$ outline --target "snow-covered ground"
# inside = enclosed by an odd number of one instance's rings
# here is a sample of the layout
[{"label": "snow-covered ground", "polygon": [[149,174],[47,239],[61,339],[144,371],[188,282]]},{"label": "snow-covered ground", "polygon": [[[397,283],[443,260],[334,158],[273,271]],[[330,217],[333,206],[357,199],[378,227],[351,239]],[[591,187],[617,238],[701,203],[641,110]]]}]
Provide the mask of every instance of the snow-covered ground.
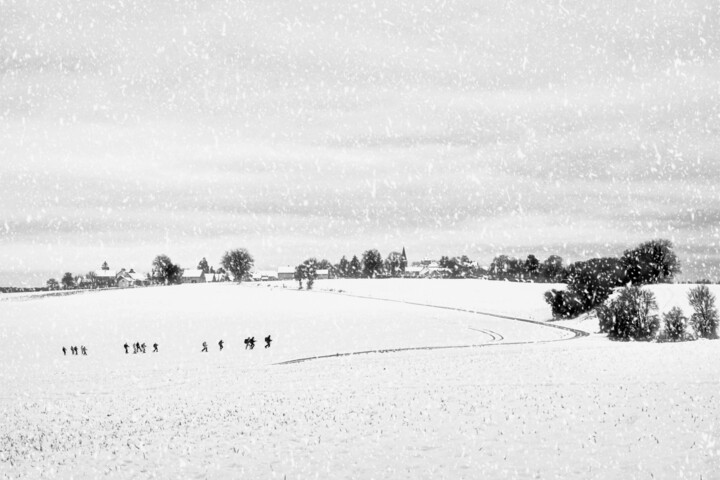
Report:
[{"label": "snow-covered ground", "polygon": [[[553,288],[564,289],[565,284],[549,284],[491,281],[475,279],[460,280],[420,279],[333,279],[331,280],[317,280],[314,287],[315,291],[340,291],[351,294],[376,298],[386,298],[418,303],[453,307],[502,315],[513,316],[542,321],[551,317],[551,310],[544,300],[543,293]],[[297,282],[286,281],[261,283],[271,287],[280,285],[289,288],[297,288]]]},{"label": "snow-covered ground", "polygon": [[[316,292],[299,291],[274,284],[190,285],[15,300],[12,295],[0,298],[0,343],[4,359],[0,365],[0,475],[10,477],[66,478],[70,477],[261,478],[715,478],[720,457],[720,381],[719,342],[703,341],[678,344],[613,343],[598,335],[574,339],[571,332],[474,312],[543,320],[550,316],[541,294],[551,286],[494,282],[393,280],[389,281],[317,281]],[[471,348],[425,349],[334,357],[292,364],[277,364],[299,358],[386,349],[467,346]],[[124,355],[123,342],[160,344],[159,354]],[[659,298],[681,298],[687,286],[657,286]],[[89,356],[63,357],[62,345],[87,345]],[[241,340],[252,335],[259,341],[255,351],[246,351]],[[262,338],[269,333],[275,338],[271,349],[263,349]],[[202,341],[208,341],[210,353],[200,353]],[[357,296],[337,295],[339,289]],[[221,353],[216,342],[226,341]]]}]

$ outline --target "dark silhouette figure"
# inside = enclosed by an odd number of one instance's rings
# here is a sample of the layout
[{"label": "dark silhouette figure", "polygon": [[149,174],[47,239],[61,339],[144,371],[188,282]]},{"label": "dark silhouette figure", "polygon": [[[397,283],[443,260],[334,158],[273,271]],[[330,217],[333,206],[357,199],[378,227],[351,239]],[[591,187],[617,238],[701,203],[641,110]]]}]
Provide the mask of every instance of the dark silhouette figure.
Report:
[{"label": "dark silhouette figure", "polygon": [[64,357],[65,356],[66,356],[67,351],[66,347],[63,346],[62,349]]},{"label": "dark silhouette figure", "polygon": [[264,339],[266,343],[265,348],[270,348],[272,340],[270,335],[269,335]]},{"label": "dark silhouette figure", "polygon": [[146,345],[147,344],[143,343],[142,344],[140,347],[143,354],[146,353]]},{"label": "dark silhouette figure", "polygon": [[133,353],[136,354],[138,353],[139,347],[138,349],[138,345],[137,343],[133,343]]},{"label": "dark silhouette figure", "polygon": [[78,347],[76,346],[73,347],[74,355],[78,355]]},{"label": "dark silhouette figure", "polygon": [[249,347],[249,343],[250,339],[249,337],[244,340],[245,348],[246,349],[250,348]]},{"label": "dark silhouette figure", "polygon": [[201,351],[202,352],[208,352],[207,342],[203,342],[202,344],[203,348]]},{"label": "dark silhouette figure", "polygon": [[125,350],[126,355],[127,354],[129,353],[128,348],[129,350],[129,346],[126,342],[123,346]]},{"label": "dark silhouette figure", "polygon": [[154,350],[153,351],[154,353],[158,353],[158,345],[159,344],[155,343],[153,345]]},{"label": "dark silhouette figure", "polygon": [[87,349],[84,345],[82,346],[81,347],[82,355],[87,355]]},{"label": "dark silhouette figure", "polygon": [[220,351],[222,351],[224,346],[224,343],[222,339],[218,342],[218,343]]},{"label": "dark silhouette figure", "polygon": [[250,349],[254,349],[255,343],[255,339],[254,337],[250,337],[249,342]]}]

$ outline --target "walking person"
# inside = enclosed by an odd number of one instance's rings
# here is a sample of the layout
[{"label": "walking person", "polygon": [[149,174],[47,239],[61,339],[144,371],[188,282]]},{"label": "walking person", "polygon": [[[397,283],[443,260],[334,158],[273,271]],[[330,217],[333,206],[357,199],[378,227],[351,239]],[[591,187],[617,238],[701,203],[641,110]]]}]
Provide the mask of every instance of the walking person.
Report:
[{"label": "walking person", "polygon": [[154,343],[153,345],[154,351],[153,349],[153,353],[158,353],[158,343]]},{"label": "walking person", "polygon": [[245,349],[248,349],[249,347],[249,340],[250,340],[248,336],[244,341],[245,347]]},{"label": "walking person", "polygon": [[205,352],[207,353],[208,351],[207,342],[203,342],[202,344],[203,348],[201,351],[201,352]]},{"label": "walking person", "polygon": [[266,344],[264,348],[270,348],[272,340],[270,335],[269,335],[264,339],[266,343]]},{"label": "walking person", "polygon": [[133,343],[133,354],[137,354],[138,352],[138,345],[137,343]]},{"label": "walking person", "polygon": [[74,355],[78,355],[78,348],[77,346],[73,346],[72,348],[72,352]]},{"label": "walking person", "polygon": [[66,356],[67,351],[65,346],[62,347],[63,355]]},{"label": "walking person", "polygon": [[142,343],[140,349],[141,347],[141,350],[143,354],[146,353],[146,344],[144,343]]},{"label": "walking person", "polygon": [[224,350],[223,349],[224,343],[222,339],[218,342],[218,343],[220,351]]},{"label": "walking person", "polygon": [[87,349],[84,345],[82,346],[81,347],[82,355],[87,355]]},{"label": "walking person", "polygon": [[249,345],[251,350],[254,349],[255,343],[255,339],[254,337],[250,337],[249,341]]},{"label": "walking person", "polygon": [[128,348],[129,350],[129,346],[126,341],[125,344],[123,346],[125,350],[125,354],[128,354],[129,353]]}]

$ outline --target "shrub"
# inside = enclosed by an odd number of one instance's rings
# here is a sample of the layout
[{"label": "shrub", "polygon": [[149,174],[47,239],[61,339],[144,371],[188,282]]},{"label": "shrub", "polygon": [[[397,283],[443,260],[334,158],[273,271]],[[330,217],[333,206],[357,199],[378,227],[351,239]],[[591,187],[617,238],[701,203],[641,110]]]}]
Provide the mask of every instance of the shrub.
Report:
[{"label": "shrub", "polygon": [[582,302],[584,311],[588,311],[606,301],[612,293],[614,288],[625,285],[624,268],[619,259],[608,257],[603,258],[594,258],[587,261],[576,262],[570,265],[567,270],[567,279],[568,289],[575,293],[577,299]]},{"label": "shrub", "polygon": [[609,333],[612,329],[615,323],[615,314],[613,309],[608,305],[603,304],[597,307],[596,312],[597,317],[599,321],[599,327],[601,333]]},{"label": "shrub", "polygon": [[659,329],[660,323],[658,315],[654,313],[657,309],[657,304],[653,293],[638,287],[626,287],[621,290],[616,298],[605,303],[604,308],[599,308],[598,312],[601,319],[601,328],[608,332],[610,338],[621,340],[649,340],[653,338]]},{"label": "shrub", "polygon": [[551,307],[553,318],[573,318],[587,311],[583,303],[576,293],[566,290],[558,290],[552,289],[552,290],[545,292],[545,300]]},{"label": "shrub", "polygon": [[664,331],[664,335],[667,340],[676,341],[685,339],[686,329],[688,320],[684,315],[681,309],[677,307],[673,307],[671,310],[663,315]]},{"label": "shrub", "polygon": [[695,311],[691,316],[690,321],[699,337],[713,339],[718,338],[717,330],[719,321],[718,312],[715,306],[715,297],[706,285],[701,285],[689,290],[688,297],[689,302]]}]

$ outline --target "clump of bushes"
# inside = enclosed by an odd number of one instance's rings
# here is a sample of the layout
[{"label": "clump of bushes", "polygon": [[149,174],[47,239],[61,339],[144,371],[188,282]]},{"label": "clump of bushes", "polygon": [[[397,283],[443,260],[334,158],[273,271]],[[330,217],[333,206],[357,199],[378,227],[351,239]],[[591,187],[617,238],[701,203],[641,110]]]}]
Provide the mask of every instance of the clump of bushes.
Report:
[{"label": "clump of bushes", "polygon": [[657,311],[657,303],[652,292],[636,287],[627,287],[620,290],[615,298],[608,300],[596,308],[601,333],[607,333],[610,338],[620,340],[651,340],[656,338],[662,341],[681,341],[699,338],[718,339],[718,326],[720,322],[720,316],[715,305],[715,297],[707,286],[701,285],[688,291],[688,300],[694,311],[689,320],[678,306],[662,315],[662,330],[660,334],[660,321]]},{"label": "clump of bushes", "polygon": [[613,288],[624,285],[623,269],[619,259],[607,258],[596,258],[580,262],[575,262],[567,268],[567,281],[568,289],[563,291],[552,290],[545,293],[545,300],[550,305],[554,318],[571,318],[591,310],[604,302],[613,293]]},{"label": "clump of bushes", "polygon": [[654,338],[660,327],[660,321],[657,312],[657,304],[654,294],[650,291],[644,290],[639,287],[627,287],[620,290],[616,298],[606,301],[603,306],[597,309],[601,332],[606,332],[610,338],[618,340],[650,340]]},{"label": "clump of bushes", "polygon": [[576,262],[566,267],[564,276],[568,284],[567,293],[560,294],[556,291],[545,292],[546,303],[550,304],[555,318],[568,318],[587,312],[604,304],[616,288],[631,284],[636,285],[670,282],[680,271],[680,264],[673,250],[673,244],[670,240],[658,239],[640,244],[636,248],[625,251],[622,257],[605,257]]},{"label": "clump of bushes", "polygon": [[585,312],[586,310],[582,301],[578,295],[571,291],[567,290],[559,290],[553,289],[544,293],[546,302],[551,306],[552,312],[554,318],[573,318]]}]

